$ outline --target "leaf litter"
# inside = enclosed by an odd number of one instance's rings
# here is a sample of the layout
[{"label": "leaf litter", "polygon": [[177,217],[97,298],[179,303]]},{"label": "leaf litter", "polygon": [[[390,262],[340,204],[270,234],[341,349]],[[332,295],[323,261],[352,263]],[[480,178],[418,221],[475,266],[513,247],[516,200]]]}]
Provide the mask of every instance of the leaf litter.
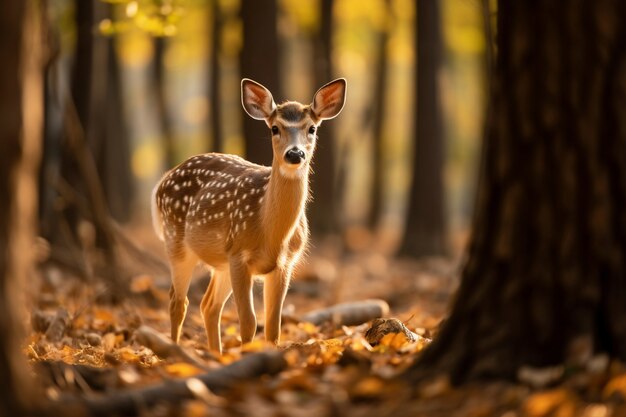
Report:
[{"label": "leaf litter", "polygon": [[[207,281],[199,277],[190,292],[190,307],[179,346],[169,341],[168,278],[144,273],[132,277],[129,297],[119,305],[98,304],[98,291],[72,278],[47,280],[48,271],[42,269],[38,282],[31,291],[31,329],[22,347],[49,400],[54,401],[68,394],[83,396],[106,396],[183,379],[192,396],[178,402],[157,404],[138,413],[147,416],[284,416],[363,415],[390,416],[407,415],[450,416],[581,416],[592,417],[626,416],[626,370],[622,364],[594,357],[587,368],[566,371],[524,369],[518,382],[484,382],[454,388],[444,374],[415,387],[409,386],[399,377],[436,336],[439,324],[445,316],[448,300],[458,284],[457,264],[449,260],[397,261],[366,253],[357,253],[341,259],[315,253],[293,283],[286,301],[280,346],[271,346],[263,340],[262,324],[253,342],[241,346],[237,317],[232,300],[227,303],[221,322],[224,353],[220,356],[208,350],[198,306]],[[274,376],[263,375],[240,381],[225,392],[214,393],[199,378],[207,372],[223,369],[259,352],[279,351],[287,365]],[[257,285],[255,295],[259,323],[263,323],[260,289]]]}]

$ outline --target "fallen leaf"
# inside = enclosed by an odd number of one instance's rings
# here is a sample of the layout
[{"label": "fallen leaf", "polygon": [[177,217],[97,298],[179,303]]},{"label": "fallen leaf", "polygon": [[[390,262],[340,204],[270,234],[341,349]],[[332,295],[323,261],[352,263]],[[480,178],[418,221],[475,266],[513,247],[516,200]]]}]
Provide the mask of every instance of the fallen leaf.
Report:
[{"label": "fallen leaf", "polygon": [[531,417],[545,417],[549,416],[566,417],[574,416],[576,407],[576,399],[571,392],[563,388],[558,388],[553,390],[538,392],[533,394],[527,398],[522,408]]},{"label": "fallen leaf", "polygon": [[604,399],[608,399],[614,396],[618,396],[622,398],[622,399],[626,399],[626,374],[622,374],[615,377],[609,380],[609,381],[603,389],[602,396]]},{"label": "fallen leaf", "polygon": [[203,370],[196,367],[188,363],[182,362],[170,364],[164,367],[166,372],[170,375],[183,378],[197,375],[203,372]]}]

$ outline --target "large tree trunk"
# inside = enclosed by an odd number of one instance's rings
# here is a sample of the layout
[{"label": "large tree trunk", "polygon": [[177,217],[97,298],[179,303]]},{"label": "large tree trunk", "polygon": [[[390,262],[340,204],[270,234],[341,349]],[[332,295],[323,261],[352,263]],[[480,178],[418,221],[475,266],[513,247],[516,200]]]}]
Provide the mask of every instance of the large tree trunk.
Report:
[{"label": "large tree trunk", "polygon": [[473,235],[461,284],[449,319],[412,371],[412,377],[424,376],[433,370],[448,372],[455,383],[482,377],[514,377],[522,365],[539,367],[587,359],[589,354],[603,352],[626,361],[626,117],[626,4],[619,0],[572,1],[564,10],[560,2],[498,2],[497,59],[492,88],[492,115],[486,141]]},{"label": "large tree trunk", "polygon": [[[308,206],[310,227],[313,233],[319,236],[331,233],[336,230],[337,223],[338,197],[336,190],[337,181],[336,174],[336,160],[335,155],[337,147],[335,141],[334,127],[332,122],[321,126],[317,147],[313,163],[315,174],[310,178],[313,201]],[[319,33],[314,38],[314,64],[316,89],[332,80],[332,34],[333,30],[332,13],[333,0],[320,0],[320,18]]]},{"label": "large tree trunk", "polygon": [[0,89],[0,189],[0,280],[0,375],[4,383],[0,395],[0,416],[23,416],[27,405],[33,406],[40,393],[26,392],[33,389],[32,381],[28,381],[28,369],[20,350],[20,342],[23,335],[21,311],[23,292],[19,291],[21,284],[31,279],[36,218],[37,189],[36,184],[41,142],[43,90],[41,45],[40,16],[34,1],[13,1],[5,4],[0,15]]},{"label": "large tree trunk", "polygon": [[442,60],[441,21],[438,2],[429,0],[417,0],[417,16],[416,45],[417,49],[416,78],[416,125],[414,129],[414,150],[412,184],[410,192],[405,232],[399,251],[400,256],[420,256],[445,254],[447,248],[443,177],[444,141],[438,83],[438,75]]},{"label": "large tree trunk", "polygon": [[[279,44],[277,28],[277,0],[272,0],[241,1],[241,15],[243,22],[243,46],[240,59],[241,76],[253,79],[268,88],[272,93],[276,102],[283,101],[280,79]],[[272,150],[270,133],[265,124],[246,115],[242,108],[243,128],[243,133],[246,146],[246,158],[253,162],[270,166],[272,161]]]}]

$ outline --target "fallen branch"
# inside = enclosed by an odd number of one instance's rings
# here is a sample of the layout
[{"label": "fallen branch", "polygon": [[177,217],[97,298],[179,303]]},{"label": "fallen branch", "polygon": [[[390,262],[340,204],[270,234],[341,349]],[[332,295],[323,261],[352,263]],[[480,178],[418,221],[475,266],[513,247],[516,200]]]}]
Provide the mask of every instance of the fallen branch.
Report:
[{"label": "fallen branch", "polygon": [[81,397],[74,395],[63,396],[51,405],[56,409],[51,411],[49,415],[64,415],[67,410],[82,411],[88,415],[97,416],[123,415],[125,416],[136,415],[158,403],[177,404],[186,399],[193,399],[202,394],[202,390],[198,389],[198,381],[202,382],[209,390],[216,392],[224,391],[232,387],[237,383],[264,375],[274,375],[286,368],[287,364],[281,352],[272,351],[253,354],[229,365],[214,371],[181,380],[173,380],[157,385],[143,388],[118,391],[105,396]]},{"label": "fallen branch", "polygon": [[312,311],[300,317],[300,321],[309,322],[318,325],[329,322],[339,326],[344,325],[349,326],[361,324],[373,319],[382,317],[388,314],[389,310],[389,305],[384,300],[376,299],[338,304],[327,308]]},{"label": "fallen branch", "polygon": [[155,354],[161,358],[167,359],[165,358],[175,357],[193,365],[198,368],[208,371],[209,369],[202,361],[196,358],[185,350],[183,347],[174,343],[169,339],[154,329],[148,326],[142,325],[135,332],[135,338],[138,342],[152,350]]}]

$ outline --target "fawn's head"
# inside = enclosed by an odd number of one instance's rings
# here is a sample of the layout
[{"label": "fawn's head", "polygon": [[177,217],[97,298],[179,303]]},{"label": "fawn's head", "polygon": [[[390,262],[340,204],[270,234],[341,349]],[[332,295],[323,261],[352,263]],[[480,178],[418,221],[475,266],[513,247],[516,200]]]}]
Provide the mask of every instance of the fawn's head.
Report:
[{"label": "fawn's head", "polygon": [[317,129],[323,120],[334,118],[340,113],[345,103],[346,85],[346,79],[337,79],[323,86],[316,92],[310,105],[304,105],[297,102],[289,101],[276,105],[269,90],[260,84],[248,79],[243,79],[241,84],[242,92],[242,103],[245,110],[253,119],[264,120],[271,131],[274,160],[278,165],[281,174],[289,178],[300,178],[305,173],[312,158],[316,143],[317,135]]}]

